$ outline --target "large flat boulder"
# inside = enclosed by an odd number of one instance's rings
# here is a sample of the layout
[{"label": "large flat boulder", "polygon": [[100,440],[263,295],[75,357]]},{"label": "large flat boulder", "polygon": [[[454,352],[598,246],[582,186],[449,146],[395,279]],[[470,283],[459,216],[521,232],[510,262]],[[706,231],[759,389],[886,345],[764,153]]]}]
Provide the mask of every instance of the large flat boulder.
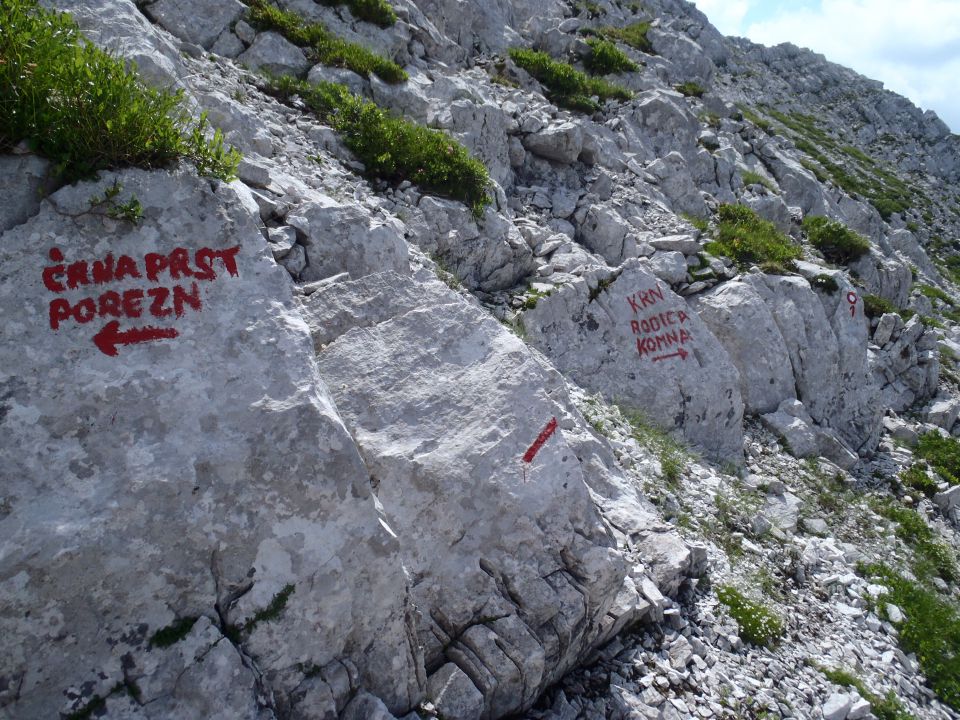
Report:
[{"label": "large flat boulder", "polygon": [[[304,313],[315,332],[320,370],[361,450],[389,524],[400,536],[405,563],[414,578],[411,593],[421,614],[420,637],[428,669],[456,665],[483,696],[483,717],[497,717],[530,705],[541,690],[559,678],[602,635],[606,617],[625,582],[628,563],[591,499],[579,455],[565,439],[565,429],[586,425],[570,404],[559,377],[476,303],[463,298],[433,278],[383,273],[321,290],[306,299]],[[446,685],[432,677],[431,688]]]},{"label": "large flat boulder", "polygon": [[[310,335],[293,300],[290,283],[233,187],[182,173],[130,171],[62,189],[44,202],[36,216],[2,235],[0,250],[0,455],[4,456],[0,532],[0,626],[7,647],[0,660],[0,712],[15,717],[49,718],[84,711],[126,684],[164,702],[145,704],[141,717],[259,717],[257,698],[268,692],[278,708],[325,707],[333,714],[357,689],[366,688],[393,708],[406,709],[417,702],[423,685],[397,538],[371,496],[369,472],[317,374]],[[137,224],[111,219],[89,201],[117,179],[121,202],[135,196],[144,208]],[[210,706],[211,686],[224,691],[222,704]]]},{"label": "large flat boulder", "polygon": [[739,372],[724,347],[689,305],[635,259],[625,262],[616,278],[592,290],[583,279],[557,289],[522,317],[530,341],[581,386],[647,415],[652,421],[667,429],[682,429],[684,436],[714,457],[732,459],[742,456],[742,403]]}]

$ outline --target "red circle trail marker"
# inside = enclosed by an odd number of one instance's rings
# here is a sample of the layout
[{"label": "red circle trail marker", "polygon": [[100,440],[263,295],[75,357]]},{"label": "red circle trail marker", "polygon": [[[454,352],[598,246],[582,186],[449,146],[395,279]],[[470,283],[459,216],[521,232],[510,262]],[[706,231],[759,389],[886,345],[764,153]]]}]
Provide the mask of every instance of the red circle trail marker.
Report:
[{"label": "red circle trail marker", "polygon": [[858,300],[858,297],[856,293],[852,291],[847,293],[847,300],[850,305],[850,313],[853,318],[856,313],[856,304]]},{"label": "red circle trail marker", "polygon": [[121,332],[119,321],[114,320],[108,323],[93,337],[93,341],[99,350],[108,356],[115,357],[119,354],[116,345],[125,345],[141,343],[162,339],[174,339],[180,335],[175,328],[160,328],[149,326],[140,327]]}]

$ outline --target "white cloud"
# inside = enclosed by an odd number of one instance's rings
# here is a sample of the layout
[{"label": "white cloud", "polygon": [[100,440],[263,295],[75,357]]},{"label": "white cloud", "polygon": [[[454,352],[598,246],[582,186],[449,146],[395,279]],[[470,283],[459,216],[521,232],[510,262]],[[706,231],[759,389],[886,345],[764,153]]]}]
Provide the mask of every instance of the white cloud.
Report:
[{"label": "white cloud", "polygon": [[743,35],[742,25],[752,3],[748,0],[693,0],[699,10],[705,14],[713,25],[724,35]]},{"label": "white cloud", "polygon": [[956,80],[960,75],[960,4],[954,0],[916,0],[908,4],[898,0],[822,0],[818,8],[785,9],[770,19],[750,24],[743,33],[754,41],[769,45],[788,41],[824,54],[830,60],[852,68],[864,75],[884,82],[887,88],[906,96],[923,108],[933,108],[952,129],[960,130],[960,99],[955,92]]}]

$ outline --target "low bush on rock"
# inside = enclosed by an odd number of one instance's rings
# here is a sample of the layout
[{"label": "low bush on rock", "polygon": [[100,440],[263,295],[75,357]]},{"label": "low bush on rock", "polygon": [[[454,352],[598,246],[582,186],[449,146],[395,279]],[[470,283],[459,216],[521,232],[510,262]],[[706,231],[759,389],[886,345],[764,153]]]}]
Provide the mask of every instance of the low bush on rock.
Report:
[{"label": "low bush on rock", "polygon": [[919,492],[931,498],[937,492],[938,486],[936,481],[929,476],[924,467],[925,463],[922,463],[913,465],[902,473],[900,477],[901,481],[905,487]]},{"label": "low bush on rock", "polygon": [[584,59],[584,64],[588,72],[595,75],[604,75],[623,72],[633,72],[641,69],[629,57],[612,42],[596,38],[587,39],[587,43],[591,50],[590,54]]},{"label": "low bush on rock", "polygon": [[627,89],[599,78],[593,78],[577,70],[569,64],[555,60],[551,56],[544,52],[521,48],[514,48],[510,50],[510,58],[520,67],[527,71],[544,86],[550,99],[563,107],[584,112],[591,113],[600,109],[600,104],[608,100],[629,100],[633,94]]},{"label": "low bush on rock", "polygon": [[824,217],[806,216],[802,224],[812,245],[818,249],[828,261],[845,265],[861,257],[869,252],[870,246],[869,241],[861,235],[851,230],[842,223],[830,220]]},{"label": "low bush on rock", "polygon": [[727,608],[730,614],[739,626],[742,639],[751,644],[771,648],[784,631],[782,621],[770,610],[762,604],[748,598],[738,589],[730,585],[724,585],[717,589],[717,597]]},{"label": "low bush on rock", "polygon": [[879,296],[870,294],[866,294],[862,296],[864,307],[864,312],[868,318],[878,318],[885,314],[890,313],[899,315],[904,321],[908,320],[914,316],[914,312],[906,309],[902,310],[898,308],[889,301]]},{"label": "low bush on rock", "polygon": [[771,271],[782,271],[791,267],[794,261],[801,256],[801,249],[787,236],[777,230],[773,223],[762,219],[751,209],[742,205],[723,204],[719,206],[715,235],[715,239],[706,246],[707,251],[715,255],[724,255],[734,259],[741,267],[756,264],[763,265]]},{"label": "low bush on rock", "polygon": [[431,129],[392,115],[366,99],[351,94],[346,87],[332,83],[312,83],[288,77],[267,79],[267,90],[285,102],[297,97],[324,122],[330,124],[342,137],[346,145],[364,164],[368,175],[393,183],[409,180],[425,191],[465,202],[478,217],[490,201],[488,171],[482,162],[470,156],[466,148],[442,131]]},{"label": "low bush on rock", "polygon": [[264,0],[250,0],[249,23],[258,29],[276,31],[293,43],[307,49],[311,60],[324,65],[347,68],[363,76],[373,73],[388,83],[398,84],[407,80],[409,75],[393,61],[371,51],[359,44],[348,42],[335,35],[324,24],[309,22],[294,12],[281,9]]},{"label": "low bush on rock", "polygon": [[775,194],[779,194],[779,191],[776,186],[771,180],[764,176],[752,171],[745,170],[741,172],[741,176],[745,185],[760,185]]},{"label": "low bush on rock", "polygon": [[384,28],[394,25],[397,21],[397,17],[391,5],[384,0],[318,0],[321,4],[332,7],[342,5],[346,5],[357,19],[373,23]]},{"label": "low bush on rock", "polygon": [[824,674],[827,679],[834,684],[855,689],[862,698],[871,704],[870,711],[878,720],[916,720],[914,716],[906,711],[903,705],[892,691],[888,692],[886,696],[882,697],[869,690],[865,683],[852,673],[843,669],[828,669],[813,663],[814,667]]},{"label": "low bush on rock", "polygon": [[913,573],[920,579],[928,579],[938,577],[946,581],[955,581],[960,577],[953,551],[944,543],[937,540],[935,533],[917,511],[891,503],[879,504],[875,508],[880,515],[896,523],[895,533],[914,553]]},{"label": "low bush on rock", "polygon": [[947,293],[943,290],[934,286],[923,284],[919,284],[915,287],[920,293],[929,299],[934,300],[938,300],[952,307],[956,306],[956,301]]},{"label": "low bush on rock", "polygon": [[69,15],[45,10],[34,0],[3,0],[0,9],[0,150],[25,141],[33,151],[55,162],[55,170],[66,182],[88,177],[101,170],[126,167],[156,168],[168,166],[180,159],[192,160],[200,173],[228,180],[235,176],[241,154],[225,147],[219,130],[208,140],[206,116],[195,122],[184,107],[182,93],[148,88],[124,62],[86,41]]}]

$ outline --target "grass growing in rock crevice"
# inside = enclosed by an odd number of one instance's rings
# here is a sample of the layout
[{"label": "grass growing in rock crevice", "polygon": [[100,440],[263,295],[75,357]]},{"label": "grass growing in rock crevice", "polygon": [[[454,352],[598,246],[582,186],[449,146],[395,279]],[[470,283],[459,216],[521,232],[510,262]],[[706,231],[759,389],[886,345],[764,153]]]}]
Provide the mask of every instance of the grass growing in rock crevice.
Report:
[{"label": "grass growing in rock crevice", "polygon": [[812,245],[818,249],[828,261],[845,265],[861,257],[869,252],[870,245],[868,240],[839,222],[832,221],[824,217],[806,216],[803,221],[802,225]]},{"label": "grass growing in rock crevice", "polygon": [[594,33],[608,39],[622,42],[635,49],[648,54],[656,53],[647,35],[651,27],[651,22],[638,22],[621,28],[608,26],[587,30],[588,33]]},{"label": "grass growing in rock crevice", "polygon": [[407,80],[408,74],[396,63],[358,44],[346,41],[334,34],[322,23],[309,22],[296,13],[279,8],[265,0],[249,0],[248,22],[258,29],[276,31],[294,44],[306,48],[313,61],[324,65],[347,68],[363,76],[373,73],[388,83],[398,84]]},{"label": "grass growing in rock crevice", "polygon": [[676,488],[680,480],[681,473],[686,466],[690,455],[686,447],[675,439],[667,432],[657,427],[642,413],[621,407],[621,412],[633,430],[633,437],[641,446],[655,453],[660,463],[663,477],[669,487]]},{"label": "grass growing in rock crevice", "polygon": [[390,27],[396,23],[397,17],[391,5],[384,0],[317,0],[320,4],[330,7],[345,5],[357,19],[372,23],[384,28]]},{"label": "grass growing in rock crevice", "polygon": [[527,71],[545,87],[548,97],[559,105],[574,110],[590,113],[600,110],[602,103],[608,100],[629,100],[633,94],[627,89],[599,78],[591,77],[577,70],[569,64],[555,60],[548,53],[522,48],[514,48],[509,51],[511,59],[520,67]]},{"label": "grass growing in rock crevice", "polygon": [[219,131],[208,141],[205,115],[196,123],[184,107],[182,93],[148,88],[124,62],[87,42],[70,16],[41,8],[34,0],[3,0],[0,9],[0,151],[25,140],[32,150],[54,162],[56,174],[68,182],[88,177],[103,169],[166,167],[183,158],[195,163],[199,172],[226,180],[234,178],[241,155],[233,149],[226,149]]},{"label": "grass growing in rock crevice", "polygon": [[331,83],[312,83],[288,77],[267,78],[267,91],[287,103],[296,96],[324,122],[330,124],[342,137],[346,145],[364,164],[368,175],[393,183],[409,180],[425,192],[459,200],[470,206],[476,217],[490,201],[488,172],[483,163],[472,157],[465,148],[442,131],[429,129],[390,114],[371,102],[350,93],[345,86]]},{"label": "grass growing in rock crevice", "polygon": [[840,668],[830,669],[811,663],[815,667],[831,682],[838,685],[855,689],[861,697],[871,704],[870,712],[879,720],[916,720],[914,716],[905,710],[904,706],[897,698],[893,691],[888,692],[886,696],[882,697],[870,691],[866,684],[851,672]]},{"label": "grass growing in rock crevice", "polygon": [[706,246],[707,251],[715,255],[724,255],[733,259],[742,267],[757,264],[771,272],[781,272],[792,267],[793,262],[801,257],[801,250],[789,237],[777,230],[773,223],[762,219],[750,208],[742,205],[722,204],[718,210],[715,239]]},{"label": "grass growing in rock crevice", "polygon": [[960,482],[960,441],[951,437],[944,437],[935,431],[920,436],[916,452],[917,456],[927,461],[936,473],[952,485]]}]

